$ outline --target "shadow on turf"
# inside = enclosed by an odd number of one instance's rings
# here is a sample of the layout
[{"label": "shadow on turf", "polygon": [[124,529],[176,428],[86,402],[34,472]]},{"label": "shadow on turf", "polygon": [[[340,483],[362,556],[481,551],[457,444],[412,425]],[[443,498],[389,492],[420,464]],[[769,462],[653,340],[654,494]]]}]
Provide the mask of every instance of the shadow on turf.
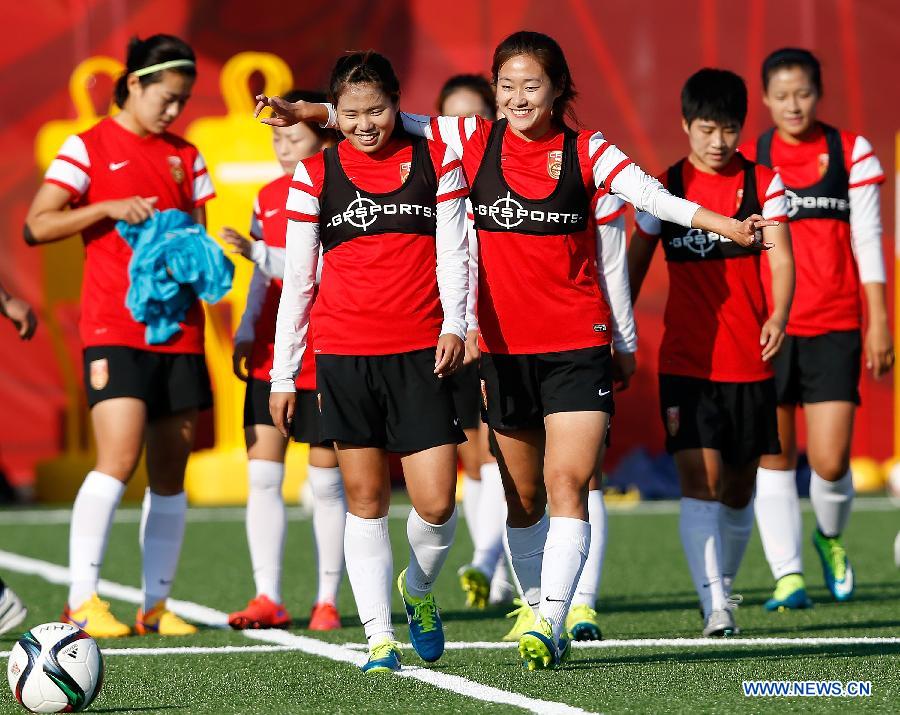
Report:
[{"label": "shadow on turf", "polygon": [[188,707],[185,705],[152,705],[154,706],[140,707],[116,708],[92,708],[90,712],[97,713],[110,713],[133,712],[146,712],[162,710],[184,709]]},{"label": "shadow on turf", "polygon": [[887,644],[824,646],[812,646],[800,644],[766,648],[737,646],[731,649],[721,646],[713,646],[698,652],[684,652],[684,650],[661,652],[657,651],[651,654],[586,658],[570,661],[565,665],[564,670],[573,670],[594,668],[600,666],[606,667],[619,665],[623,666],[672,662],[687,663],[723,663],[750,659],[758,661],[767,658],[782,660],[786,657],[795,656],[806,658],[815,657],[861,657],[883,655],[900,655],[900,645]]}]

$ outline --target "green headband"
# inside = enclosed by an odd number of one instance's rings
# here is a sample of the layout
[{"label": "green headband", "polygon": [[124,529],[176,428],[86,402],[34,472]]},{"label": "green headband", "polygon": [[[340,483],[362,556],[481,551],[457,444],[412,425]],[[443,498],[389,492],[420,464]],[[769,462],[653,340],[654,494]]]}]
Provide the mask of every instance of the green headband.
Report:
[{"label": "green headband", "polygon": [[137,77],[141,77],[160,71],[182,67],[195,67],[195,62],[188,59],[178,59],[164,62],[145,67],[131,73]]}]

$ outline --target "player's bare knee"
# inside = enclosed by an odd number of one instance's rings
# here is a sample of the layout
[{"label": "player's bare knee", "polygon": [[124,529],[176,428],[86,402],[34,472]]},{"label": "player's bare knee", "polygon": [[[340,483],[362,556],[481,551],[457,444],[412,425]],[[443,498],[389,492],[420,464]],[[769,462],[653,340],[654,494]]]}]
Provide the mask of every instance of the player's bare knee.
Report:
[{"label": "player's bare knee", "polygon": [[419,517],[429,524],[438,525],[446,523],[452,516],[456,507],[455,503],[452,500],[445,504],[431,504],[424,507],[418,505],[415,507]]},{"label": "player's bare knee", "polygon": [[828,456],[810,459],[810,466],[821,478],[827,481],[837,481],[846,475],[849,469],[849,457],[842,455],[826,455]]}]

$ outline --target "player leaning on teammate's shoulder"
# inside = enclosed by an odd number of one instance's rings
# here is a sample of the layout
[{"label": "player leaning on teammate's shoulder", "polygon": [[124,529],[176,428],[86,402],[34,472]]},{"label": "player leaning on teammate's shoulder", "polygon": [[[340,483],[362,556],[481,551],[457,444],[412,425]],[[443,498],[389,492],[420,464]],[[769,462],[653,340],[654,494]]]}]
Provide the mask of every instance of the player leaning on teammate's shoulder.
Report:
[{"label": "player leaning on teammate's shoulder", "polygon": [[73,506],[70,535],[71,586],[63,618],[97,637],[125,636],[131,628],[117,620],[96,592],[110,526],[127,481],[131,478],[145,444],[149,487],[144,499],[140,535],[143,558],[143,601],[134,626],[140,634],[183,635],[197,631],[165,608],[181,550],[187,505],[183,488],[185,467],[193,443],[198,411],[212,405],[211,387],[204,358],[204,315],[199,299],[193,302],[176,336],[161,344],[147,344],[144,324],[133,319],[124,302],[129,286],[128,266],[132,251],[115,229],[116,220],[139,225],[158,209],[180,209],[205,225],[205,203],[215,195],[203,159],[194,146],[167,131],[189,99],[196,75],[194,52],[183,40],[163,34],[129,43],[125,72],[115,86],[115,100],[122,111],[67,139],[49,168],[26,217],[25,238],[31,245],[52,242],[81,233],[86,248],[80,329],[84,352],[85,384],[97,449],[96,467],[86,477]]},{"label": "player leaning on teammate's shoulder", "polygon": [[[287,251],[284,284],[277,317],[270,406],[274,423],[287,436],[296,406],[294,379],[303,359],[315,359],[322,439],[335,440],[348,503],[344,545],[348,574],[370,648],[364,671],[398,670],[401,656],[390,619],[392,559],[387,517],[390,499],[387,451],[400,453],[413,508],[407,523],[411,562],[396,581],[406,608],[412,645],[424,661],[436,661],[444,651],[443,625],[431,589],[448,554],[455,531],[456,445],[464,439],[445,378],[462,366],[466,333],[465,312],[468,279],[465,204],[467,189],[459,158],[448,146],[409,136],[398,123],[400,87],[389,61],[375,52],[346,54],[337,61],[329,84],[344,142],[298,164],[288,196]],[[321,247],[323,264],[318,294],[312,307]],[[311,308],[315,356],[307,352]]]},{"label": "player leaning on teammate's shoulder", "polygon": [[[674,456],[682,489],[680,533],[691,576],[702,605],[705,637],[736,634],[732,586],[752,530],[754,484],[760,456],[779,452],[772,360],[782,346],[795,281],[790,234],[785,223],[763,227],[773,295],[770,314],[760,274],[760,252],[705,231],[691,230],[640,212],[628,256],[633,297],[637,297],[658,243],[662,242],[670,282],[659,361],[660,413],[667,433],[666,450]],[[787,208],[782,181],[771,169],[755,164],[736,152],[747,110],[747,92],[743,79],[729,71],[704,68],[689,78],[681,92],[682,122],[691,152],[659,177],[671,192],[740,219],[759,214],[772,221],[786,221]]]},{"label": "player leaning on teammate's shoulder", "polygon": [[[777,586],[766,606],[769,611],[810,606],[802,573],[801,522],[795,478],[796,460],[795,410],[799,404],[804,407],[807,429],[807,452],[811,469],[810,495],[817,526],[812,539],[822,564],[826,586],[838,602],[852,598],[855,579],[841,539],[848,521],[854,494],[849,459],[862,356],[875,379],[889,372],[895,357],[885,301],[885,272],[881,243],[880,186],[885,174],[868,140],[858,135],[831,127],[817,119],[817,104],[823,93],[819,61],[808,50],[787,48],[772,53],[762,64],[763,98],[775,126],[740,148],[745,155],[777,170],[786,184],[797,271],[796,292],[783,349],[775,361],[781,454],[762,458],[758,476],[756,510],[762,543]],[[866,298],[868,323],[865,340],[861,340],[862,312],[860,282]]]},{"label": "player leaning on teammate's shoulder", "polygon": [[[744,246],[754,245],[757,228],[770,224],[757,215],[738,222],[671,195],[596,131],[569,129],[564,119],[576,92],[563,52],[553,39],[540,33],[522,31],[509,36],[495,50],[491,71],[503,120],[403,115],[406,130],[447,143],[462,155],[463,166],[472,183],[471,196],[479,242],[478,320],[487,420],[496,435],[507,497],[509,545],[516,574],[535,616],[531,630],[521,636],[518,650],[529,668],[553,667],[566,656],[570,639],[561,637],[572,596],[586,559],[591,536],[586,497],[613,410],[613,382],[627,383],[633,371],[636,343],[623,242],[601,246],[587,229],[591,198],[600,186],[663,219],[716,232]],[[322,105],[293,104],[262,97],[279,115],[268,122],[324,121]],[[545,516],[548,499],[553,517]]]},{"label": "player leaning on teammate's shoulder", "polygon": [[[281,600],[282,559],[287,525],[282,492],[285,453],[289,441],[275,428],[269,409],[270,379],[274,346],[275,324],[284,271],[287,218],[285,208],[296,164],[335,144],[338,135],[332,130],[300,124],[285,128],[273,127],[273,146],[285,174],[262,188],[256,199],[250,229],[251,241],[230,228],[223,229],[222,238],[238,253],[255,263],[246,306],[235,337],[234,373],[247,384],[244,412],[244,426],[249,462],[249,486],[246,527],[257,594],[243,610],[230,614],[229,623],[235,629],[285,627],[292,621]],[[321,439],[316,393],[315,359],[306,360],[297,378],[297,411],[290,434],[296,441],[310,444],[307,477],[313,496],[313,524],[318,566],[318,592],[309,623],[310,630],[331,630],[341,627],[336,601],[343,572],[343,536],[346,509],[341,476],[333,446]],[[291,100],[325,101],[323,93],[297,90],[286,96]]]},{"label": "player leaning on teammate's shoulder", "polygon": [[[474,548],[471,562],[460,567],[458,574],[468,605],[476,608],[511,601],[515,593],[514,587],[509,583],[502,537],[505,523],[505,499],[498,465],[489,448],[489,430],[481,419],[481,393],[478,369],[479,355],[476,307],[478,258],[477,253],[477,236],[474,226],[471,205],[467,200],[467,226],[469,245],[469,289],[466,314],[467,325],[466,356],[463,367],[448,379],[457,414],[468,439],[457,448],[464,473],[462,502],[463,512]],[[480,75],[457,75],[448,79],[440,91],[437,106],[439,114],[449,116],[495,118],[497,113],[493,88],[488,80]]]}]

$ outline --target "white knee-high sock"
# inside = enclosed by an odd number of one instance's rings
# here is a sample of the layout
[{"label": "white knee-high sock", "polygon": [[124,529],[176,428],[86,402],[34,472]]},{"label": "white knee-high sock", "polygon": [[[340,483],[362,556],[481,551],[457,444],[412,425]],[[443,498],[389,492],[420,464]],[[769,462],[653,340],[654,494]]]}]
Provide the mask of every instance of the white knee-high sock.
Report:
[{"label": "white knee-high sock", "polygon": [[409,545],[409,565],[406,572],[406,587],[409,594],[420,599],[430,592],[447,557],[454,539],[457,522],[457,512],[455,508],[448,520],[442,524],[432,524],[423,520],[413,508],[407,520],[407,533]]},{"label": "white knee-high sock", "polygon": [[478,517],[478,507],[480,498],[482,483],[480,479],[474,479],[468,475],[464,475],[463,480],[462,506],[464,516],[469,534],[473,544],[475,544],[476,532],[476,525]]},{"label": "white knee-high sock", "polygon": [[343,574],[344,560],[344,533],[346,517],[346,505],[341,472],[338,467],[325,468],[308,465],[307,480],[310,484],[314,499],[313,514],[313,527],[316,545],[318,569],[318,586],[317,603],[335,603]]},{"label": "white knee-high sock", "polygon": [[726,598],[731,595],[732,585],[741,563],[752,532],[754,516],[752,500],[747,506],[738,510],[721,503],[719,514],[719,527],[722,545],[721,549],[722,555],[721,567],[723,582],[723,587]]},{"label": "white knee-high sock", "polygon": [[125,484],[114,477],[97,471],[90,471],[84,480],[73,505],[69,544],[70,584],[68,600],[69,607],[74,610],[78,608],[96,592],[109,532],[115,511],[125,490]]},{"label": "white knee-high sock", "polygon": [[478,514],[475,524],[476,532],[474,539],[475,549],[472,564],[491,579],[503,552],[502,536],[506,519],[506,506],[505,495],[498,465],[494,462],[482,465],[481,470],[482,483]]},{"label": "white knee-high sock", "polygon": [[280,589],[283,551],[286,532],[286,516],[282,490],[285,469],[283,462],[253,459],[249,461],[249,489],[246,511],[246,530],[257,596],[264,595],[276,603],[281,603]]},{"label": "white knee-high sock", "polygon": [[391,622],[391,593],[393,566],[391,544],[388,531],[387,516],[374,519],[366,519],[347,513],[344,540],[346,567],[360,618],[370,646],[386,638],[394,639],[394,632]]},{"label": "white knee-high sock", "polygon": [[790,574],[799,574],[803,573],[802,554],[802,524],[799,501],[796,484],[796,470],[773,470],[760,467],[757,471],[757,477],[755,497],[755,514],[765,555],[773,575],[776,580]]},{"label": "white knee-high sock", "polygon": [[826,537],[835,537],[841,535],[845,529],[849,519],[855,492],[853,487],[851,470],[848,470],[845,475],[835,482],[829,482],[813,471],[811,475],[810,490],[810,498],[816,518],[819,531]]},{"label": "white knee-high sock", "polygon": [[563,517],[550,517],[541,574],[541,591],[540,614],[550,622],[553,632],[554,642],[558,640],[562,632],[576,586],[588,555],[591,537],[591,524],[579,519]]},{"label": "white knee-high sock", "polygon": [[721,575],[721,541],[719,531],[719,502],[704,501],[691,498],[682,498],[680,513],[680,534],[691,575],[704,612],[704,617],[708,617],[712,611],[724,609],[726,604]]},{"label": "white knee-high sock", "polygon": [[148,488],[143,499],[140,538],[143,560],[142,586],[144,594],[144,612],[168,597],[177,568],[184,535],[187,506],[187,501],[185,492],[169,496],[164,496],[154,493]]},{"label": "white knee-high sock", "polygon": [[585,605],[591,608],[595,607],[601,578],[607,538],[607,516],[602,491],[598,490],[590,490],[588,496],[588,512],[591,531],[590,545],[587,557],[572,600],[572,605]]},{"label": "white knee-high sock", "polygon": [[549,525],[549,518],[545,513],[538,522],[532,526],[521,528],[507,527],[507,537],[510,553],[511,561],[520,590],[525,600],[531,608],[536,610],[540,605],[541,589],[541,571],[544,551]]}]

